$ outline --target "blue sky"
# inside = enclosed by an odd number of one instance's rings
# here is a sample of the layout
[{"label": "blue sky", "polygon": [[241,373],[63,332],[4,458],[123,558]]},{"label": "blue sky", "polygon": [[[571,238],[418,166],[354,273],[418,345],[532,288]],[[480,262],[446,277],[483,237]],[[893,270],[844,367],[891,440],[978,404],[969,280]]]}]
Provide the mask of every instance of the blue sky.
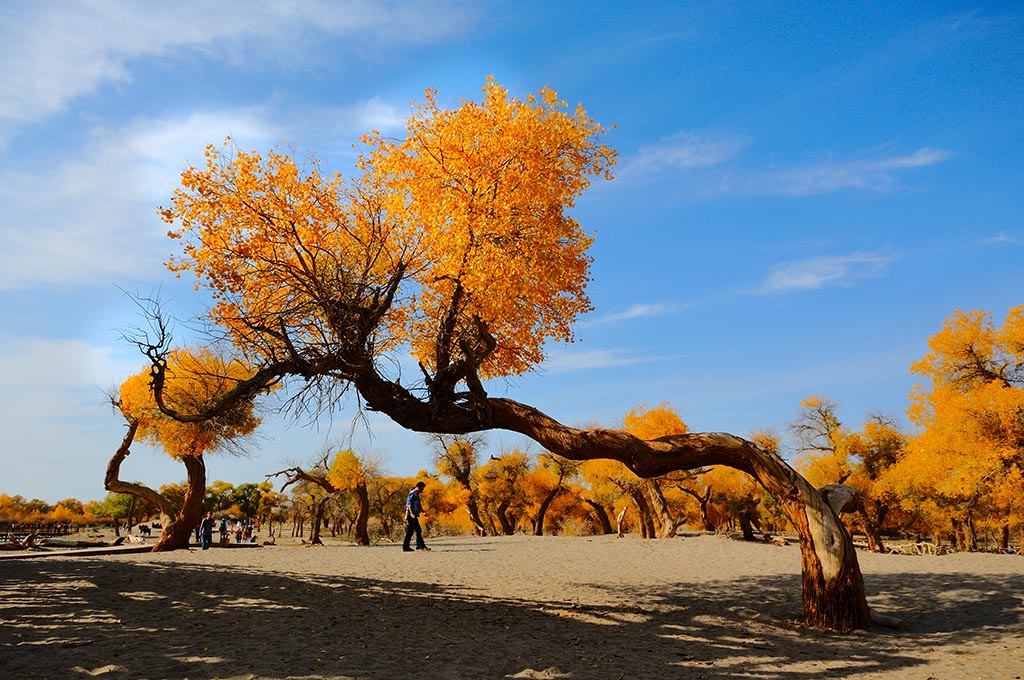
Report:
[{"label": "blue sky", "polygon": [[[986,309],[1000,319],[1009,307],[1024,303],[1024,134],[1024,12],[1017,3],[619,2],[178,3],[17,1],[0,4],[0,388],[0,492],[50,500],[103,498],[102,474],[125,429],[103,395],[142,366],[142,356],[120,336],[141,322],[126,291],[159,296],[182,317],[201,310],[202,298],[161,266],[174,249],[155,213],[205,146],[232,134],[241,148],[264,150],[283,142],[343,173],[352,166],[352,142],[371,127],[398,136],[410,106],[430,86],[446,104],[476,98],[489,74],[519,98],[546,86],[613,129],[606,141],[620,153],[616,180],[593,186],[573,214],[596,239],[591,296],[596,310],[579,322],[576,344],[552,346],[549,361],[533,374],[489,386],[492,393],[531,403],[567,423],[615,426],[636,405],[670,402],[694,430],[744,433],[769,426],[783,433],[803,398],[815,393],[837,400],[844,423],[856,428],[872,410],[902,416],[914,379],[908,369],[953,309]],[[250,458],[208,457],[209,479],[248,482],[338,444],[378,457],[392,474],[410,475],[432,464],[425,440],[380,419],[352,428],[353,405],[316,424],[269,415]],[[160,452],[137,445],[121,476],[155,485],[183,480],[184,470]],[[497,432],[488,439],[493,452],[524,444]]]}]

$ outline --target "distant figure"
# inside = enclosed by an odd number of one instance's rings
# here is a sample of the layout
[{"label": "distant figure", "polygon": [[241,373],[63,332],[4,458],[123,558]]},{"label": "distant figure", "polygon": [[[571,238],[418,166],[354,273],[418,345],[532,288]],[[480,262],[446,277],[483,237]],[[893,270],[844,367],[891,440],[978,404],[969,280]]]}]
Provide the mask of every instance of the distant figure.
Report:
[{"label": "distant figure", "polygon": [[201,523],[199,529],[201,536],[201,544],[202,550],[207,550],[212,543],[212,538],[215,521],[212,512],[206,514]]},{"label": "distant figure", "polygon": [[409,543],[414,532],[416,536],[416,550],[431,550],[426,545],[423,539],[419,518],[422,514],[422,507],[420,495],[425,486],[425,482],[419,481],[409,493],[407,498],[407,502],[405,507],[406,521],[406,531],[403,546],[403,551],[413,551]]},{"label": "distant figure", "polygon": [[221,545],[227,545],[228,541],[228,526],[226,518],[222,517],[220,521],[219,528],[220,541]]}]

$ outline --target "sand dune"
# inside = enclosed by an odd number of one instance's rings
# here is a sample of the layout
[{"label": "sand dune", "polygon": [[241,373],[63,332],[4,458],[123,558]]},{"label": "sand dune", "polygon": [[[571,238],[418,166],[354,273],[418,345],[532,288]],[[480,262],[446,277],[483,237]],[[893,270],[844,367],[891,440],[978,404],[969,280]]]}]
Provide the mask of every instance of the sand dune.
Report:
[{"label": "sand dune", "polygon": [[520,537],[433,539],[431,552],[404,553],[396,545],[256,548],[0,561],[0,666],[4,678],[494,678],[832,678],[1007,679],[1024,677],[1024,558],[972,553],[926,557],[860,554],[872,607],[907,619],[905,630],[873,629],[844,636],[805,629],[794,622],[800,615],[799,550],[702,535],[659,541],[609,537]]}]

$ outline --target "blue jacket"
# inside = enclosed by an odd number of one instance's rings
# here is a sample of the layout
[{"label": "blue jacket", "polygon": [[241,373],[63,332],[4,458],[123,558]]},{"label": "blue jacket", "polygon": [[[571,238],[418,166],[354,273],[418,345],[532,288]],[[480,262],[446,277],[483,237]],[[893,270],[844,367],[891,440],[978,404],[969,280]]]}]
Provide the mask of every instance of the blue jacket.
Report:
[{"label": "blue jacket", "polygon": [[406,510],[406,515],[418,518],[422,511],[422,507],[418,488],[415,488],[410,491],[407,497]]}]

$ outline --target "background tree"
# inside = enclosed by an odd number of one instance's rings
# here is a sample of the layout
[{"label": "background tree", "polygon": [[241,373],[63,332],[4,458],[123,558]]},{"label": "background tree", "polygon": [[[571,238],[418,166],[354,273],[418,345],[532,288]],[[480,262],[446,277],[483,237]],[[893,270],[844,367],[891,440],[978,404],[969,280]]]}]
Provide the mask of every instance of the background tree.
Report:
[{"label": "background tree", "polygon": [[530,472],[529,456],[518,450],[492,458],[480,468],[478,488],[481,504],[492,535],[514,535],[519,519],[524,513],[526,500],[524,484]]},{"label": "background tree", "polygon": [[[722,463],[750,473],[777,499],[801,535],[805,618],[809,625],[846,630],[867,625],[870,617],[852,542],[832,505],[779,457],[738,436],[691,432],[647,441],[622,430],[572,429],[529,405],[487,395],[484,380],[521,374],[544,360],[547,341],[571,341],[573,321],[591,308],[585,290],[589,277],[591,239],[567,212],[596,175],[608,177],[615,154],[600,142],[604,130],[579,107],[570,112],[550,89],[518,101],[489,79],[480,103],[465,101],[453,110],[441,109],[432,91],[409,118],[405,138],[394,141],[368,134],[355,180],[323,176],[315,164],[300,169],[286,154],[223,153],[209,147],[205,167],[183,172],[182,187],[162,214],[182,244],[183,257],[170,263],[173,270],[193,273],[216,300],[207,315],[257,367],[250,379],[214,404],[187,414],[162,406],[182,419],[208,417],[291,376],[302,382],[296,405],[328,410],[348,387],[357,389],[364,405],[415,431],[460,434],[502,429],[523,434],[553,453],[575,460],[617,459],[642,479]],[[401,362],[383,359],[408,347],[420,366],[422,384],[412,385],[385,370]],[[165,337],[146,346],[154,366],[154,390],[160,403]]]},{"label": "background tree", "polygon": [[[180,412],[193,413],[206,411],[209,406],[229,394],[252,375],[249,366],[236,359],[227,359],[207,349],[193,351],[181,349],[172,351],[159,359],[159,379],[153,376],[154,371],[147,368],[124,382],[114,403],[128,423],[128,432],[106,467],[105,488],[110,491],[129,494],[159,507],[163,522],[163,531],[153,551],[171,550],[188,546],[193,529],[200,521],[206,488],[205,453],[218,450],[239,451],[242,439],[253,432],[259,423],[253,399],[238,400],[229,406],[221,406],[218,413],[183,422],[172,415]],[[136,436],[148,443],[161,448],[173,458],[181,461],[186,468],[188,489],[180,507],[174,507],[156,491],[141,484],[119,480],[120,468]],[[153,379],[161,383],[159,392],[152,391]],[[262,390],[273,389],[273,384],[267,383]]]},{"label": "background tree", "polygon": [[929,382],[913,389],[908,416],[922,430],[909,441],[906,453],[893,468],[888,480],[896,491],[919,497],[927,496],[947,510],[961,549],[977,549],[975,521],[978,512],[999,513],[1008,535],[1011,523],[1018,526],[1024,539],[1021,492],[1024,480],[1024,305],[1010,309],[1002,326],[995,326],[989,313],[981,311],[955,312],[928,342],[930,351],[910,368]]},{"label": "background tree", "polygon": [[368,487],[371,478],[380,476],[378,465],[374,462],[359,456],[349,449],[338,453],[332,461],[327,477],[336,489],[352,493],[356,499],[357,514],[355,519],[354,536],[357,544],[367,546],[371,543],[368,528],[370,508]]},{"label": "background tree", "polygon": [[251,483],[243,483],[235,486],[231,493],[229,498],[232,506],[238,509],[241,516],[248,520],[252,520],[258,516],[260,502],[262,498],[263,493],[272,489],[270,483],[265,481],[259,484]]},{"label": "background tree", "polygon": [[130,494],[109,492],[102,501],[94,501],[88,504],[89,513],[94,517],[101,518],[112,523],[115,530],[115,536],[120,536],[120,528],[122,524],[126,523],[134,508],[136,497]]},{"label": "background tree", "polygon": [[534,535],[543,536],[545,519],[549,509],[558,495],[568,490],[571,483],[577,476],[579,472],[579,463],[550,453],[542,453],[538,457],[533,471],[526,481],[526,494],[536,499],[536,508],[532,522]]},{"label": "background tree", "polygon": [[852,472],[850,466],[846,444],[848,433],[843,427],[838,415],[839,404],[826,397],[813,395],[801,401],[798,417],[787,426],[796,441],[795,449],[805,455],[804,461],[798,461],[798,467],[812,484],[820,487],[830,484],[843,484]]},{"label": "background tree", "polygon": [[452,478],[464,492],[466,508],[475,531],[480,536],[486,535],[486,530],[480,515],[476,486],[476,472],[478,461],[477,449],[481,449],[485,441],[482,435],[447,436],[442,434],[432,435],[435,446],[435,465],[439,474]]},{"label": "background tree", "polygon": [[[660,438],[687,434],[689,428],[675,410],[666,402],[656,407],[648,409],[645,405],[638,406],[627,413],[623,420],[623,428],[632,435],[644,440],[655,440]],[[670,538],[675,536],[679,527],[687,521],[685,517],[676,517],[666,496],[663,482],[670,481],[667,475],[640,480],[640,490],[645,496],[653,518],[659,526],[657,534],[659,538]]]}]

